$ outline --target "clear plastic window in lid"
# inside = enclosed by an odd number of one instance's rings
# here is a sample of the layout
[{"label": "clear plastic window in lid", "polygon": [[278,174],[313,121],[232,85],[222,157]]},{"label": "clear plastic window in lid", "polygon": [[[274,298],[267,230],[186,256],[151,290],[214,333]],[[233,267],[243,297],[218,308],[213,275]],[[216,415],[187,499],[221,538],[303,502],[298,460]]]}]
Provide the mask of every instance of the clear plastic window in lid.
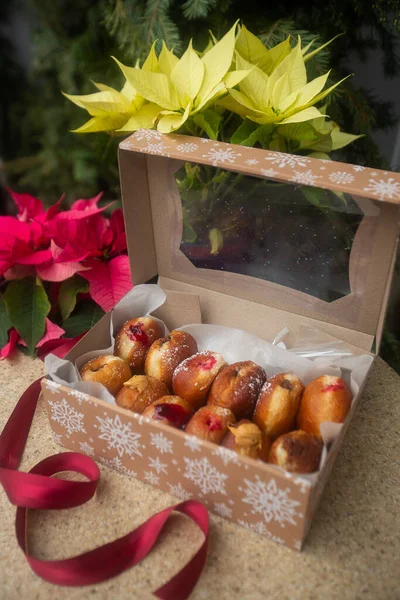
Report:
[{"label": "clear plastic window in lid", "polygon": [[[221,168],[187,162],[175,172],[175,178],[181,203],[182,223],[180,250],[196,268],[236,273],[279,284],[304,293],[329,303],[350,294],[350,258],[355,241],[363,236],[363,253],[372,239],[371,216],[376,223],[380,210],[371,200],[355,198],[348,194],[308,186],[306,177],[299,173],[299,183],[289,184],[270,180],[266,171],[265,179],[236,173]],[[363,235],[361,225],[367,211],[370,225]]]}]

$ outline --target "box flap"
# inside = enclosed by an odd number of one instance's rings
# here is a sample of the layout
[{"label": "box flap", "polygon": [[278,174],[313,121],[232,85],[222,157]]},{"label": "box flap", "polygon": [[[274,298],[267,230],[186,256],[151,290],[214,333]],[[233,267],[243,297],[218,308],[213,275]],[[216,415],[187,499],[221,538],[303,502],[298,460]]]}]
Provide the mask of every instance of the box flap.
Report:
[{"label": "box flap", "polygon": [[[163,136],[157,132],[150,132],[153,139],[147,139],[143,133],[138,132],[120,144],[119,156],[122,194],[134,283],[143,282],[158,274],[165,279],[223,294],[225,298],[234,297],[284,311],[320,322],[361,333],[362,347],[366,348],[375,336],[387,302],[386,290],[391,276],[391,267],[398,233],[398,206],[400,199],[400,175],[346,164],[273,152],[178,135]],[[348,203],[342,193],[351,194],[352,208],[345,210],[359,217],[346,268],[349,289],[331,301],[275,281],[229,269],[222,263],[222,268],[205,266],[191,257],[183,247],[184,218],[181,195],[176,182],[176,172],[190,159],[190,169],[198,165],[211,165],[222,173],[239,173],[238,179],[249,176],[249,184],[267,178],[269,182],[286,182],[288,192],[304,189],[332,190]],[[204,172],[213,173],[208,166]]]}]

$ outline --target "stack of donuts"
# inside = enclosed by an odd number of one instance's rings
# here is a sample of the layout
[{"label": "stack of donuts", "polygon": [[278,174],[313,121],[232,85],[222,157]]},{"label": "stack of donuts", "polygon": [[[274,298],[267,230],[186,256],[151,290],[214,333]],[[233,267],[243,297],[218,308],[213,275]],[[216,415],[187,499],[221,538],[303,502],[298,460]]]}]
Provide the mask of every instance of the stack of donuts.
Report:
[{"label": "stack of donuts", "polygon": [[352,394],[346,382],[339,377],[326,375],[315,379],[305,386],[295,374],[283,373],[267,378],[264,370],[252,361],[243,361],[228,365],[221,354],[211,351],[199,352],[195,338],[183,331],[175,330],[164,338],[162,328],[156,320],[150,317],[141,317],[126,321],[116,335],[114,354],[101,356],[87,362],[80,371],[82,380],[102,383],[114,397],[117,404],[126,409],[182,430],[201,439],[227,447],[241,455],[271,463],[293,473],[311,473],[318,470],[323,446],[320,424],[326,421],[343,423],[350,409]]}]

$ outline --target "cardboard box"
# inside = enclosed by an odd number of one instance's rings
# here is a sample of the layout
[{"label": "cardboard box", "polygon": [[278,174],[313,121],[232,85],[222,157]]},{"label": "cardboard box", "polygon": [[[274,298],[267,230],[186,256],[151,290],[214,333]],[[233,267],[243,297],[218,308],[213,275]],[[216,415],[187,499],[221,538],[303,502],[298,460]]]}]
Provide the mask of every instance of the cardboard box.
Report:
[{"label": "cardboard box", "polygon": [[[374,344],[379,347],[394,263],[398,228],[398,204],[400,200],[400,178],[398,174],[312,158],[295,156],[178,135],[163,136],[153,131],[140,131],[120,143],[119,157],[122,194],[133,282],[142,284],[158,274],[160,286],[167,291],[167,303],[156,312],[170,329],[195,322],[218,324],[245,330],[270,342],[283,327],[289,327],[288,346],[292,345],[303,323],[346,343],[357,354],[369,352]],[[349,422],[349,417],[329,451],[328,458],[316,481],[292,475],[270,465],[235,455],[218,446],[198,440],[183,433],[67,387],[44,380],[43,393],[56,440],[69,448],[94,455],[99,461],[127,475],[133,476],[183,499],[194,497],[204,502],[210,510],[251,530],[296,549],[301,548]],[[307,227],[321,218],[324,233],[318,245],[337,238],[349,239],[349,225],[337,218],[341,211],[351,215],[348,219],[355,234],[345,252],[338,246],[343,265],[330,264],[327,273],[318,270],[322,260],[315,267],[294,270],[293,286],[283,284],[288,275],[275,268],[274,281],[268,280],[269,268],[258,259],[268,255],[268,236],[256,235],[250,227],[274,227],[277,217],[267,220],[263,198],[270,207],[272,194],[278,194],[278,200],[273,207],[276,215],[283,211],[282,223],[286,224],[288,211],[296,207],[295,226],[301,227],[302,211],[313,206]],[[214,194],[208,201],[208,219],[225,218],[224,214],[245,212],[246,217],[236,217],[236,243],[220,242],[226,233],[218,222],[217,250],[196,244],[182,243],[185,228],[181,197],[175,178],[176,171],[187,178],[215,177]],[[108,313],[65,357],[72,361],[90,350],[108,346],[110,317]],[[249,213],[247,198],[239,195],[252,184],[262,192],[261,217]],[[285,235],[274,244],[285,249],[285,256],[271,261],[275,267],[293,259]],[[329,281],[307,293],[306,282],[326,274]],[[323,198],[338,203],[336,212],[320,203]],[[232,190],[221,210],[221,183],[225,181],[222,192]],[[258,188],[256,178],[267,178],[274,183]],[[319,236],[318,230],[302,237],[306,247],[311,235]],[[203,195],[192,196],[198,204],[208,195],[207,189]],[[327,228],[323,221],[325,213],[332,219]],[[298,204],[301,192],[309,204]],[[229,254],[229,248],[236,248],[234,261]],[[362,390],[351,406],[353,414]],[[197,232],[206,229],[201,221]],[[251,224],[243,231],[245,221]]]}]

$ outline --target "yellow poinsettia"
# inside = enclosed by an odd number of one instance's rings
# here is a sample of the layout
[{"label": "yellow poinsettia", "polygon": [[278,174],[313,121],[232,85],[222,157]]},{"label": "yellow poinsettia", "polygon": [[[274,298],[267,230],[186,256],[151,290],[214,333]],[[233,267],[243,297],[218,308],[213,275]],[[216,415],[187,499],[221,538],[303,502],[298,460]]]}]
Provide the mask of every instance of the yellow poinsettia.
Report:
[{"label": "yellow poinsettia", "polygon": [[[213,45],[201,56],[193,49],[191,41],[182,57],[178,59],[164,47],[158,60],[154,52],[154,68],[150,71],[126,66],[117,61],[126,79],[141,96],[151,103],[160,107],[156,128],[163,133],[169,133],[178,130],[189,118],[204,110],[210,103],[226,93],[227,88],[236,86],[248,73],[249,69],[230,71],[233,59],[235,42],[236,23],[224,37]],[[132,124],[129,120],[125,125],[121,127],[119,131],[133,131]]]},{"label": "yellow poinsettia", "polygon": [[[78,106],[85,109],[92,118],[73,132],[84,133],[106,131],[111,132],[119,129],[130,122],[131,131],[141,128],[151,128],[160,108],[146,101],[127,80],[120,92],[109,86],[93,82],[95,86],[99,91],[91,94],[83,95],[75,95],[63,94],[70,100]],[[153,45],[147,58],[142,67],[143,71],[150,71],[159,67]]]},{"label": "yellow poinsettia", "polygon": [[[301,46],[300,36],[296,46],[291,48],[289,39],[270,50],[266,49],[258,39],[247,31],[243,34],[243,27],[238,38],[236,54],[236,68],[240,70],[249,70],[248,74],[239,84],[239,89],[229,89],[229,95],[220,101],[221,106],[255,122],[261,124],[279,124],[304,122],[324,116],[314,105],[330,93],[340,82],[333,85],[327,89],[323,90],[329,76],[329,72],[308,82],[305,64],[306,56]],[[252,62],[251,64],[239,51],[243,52]],[[260,66],[254,66],[256,60]]]}]

